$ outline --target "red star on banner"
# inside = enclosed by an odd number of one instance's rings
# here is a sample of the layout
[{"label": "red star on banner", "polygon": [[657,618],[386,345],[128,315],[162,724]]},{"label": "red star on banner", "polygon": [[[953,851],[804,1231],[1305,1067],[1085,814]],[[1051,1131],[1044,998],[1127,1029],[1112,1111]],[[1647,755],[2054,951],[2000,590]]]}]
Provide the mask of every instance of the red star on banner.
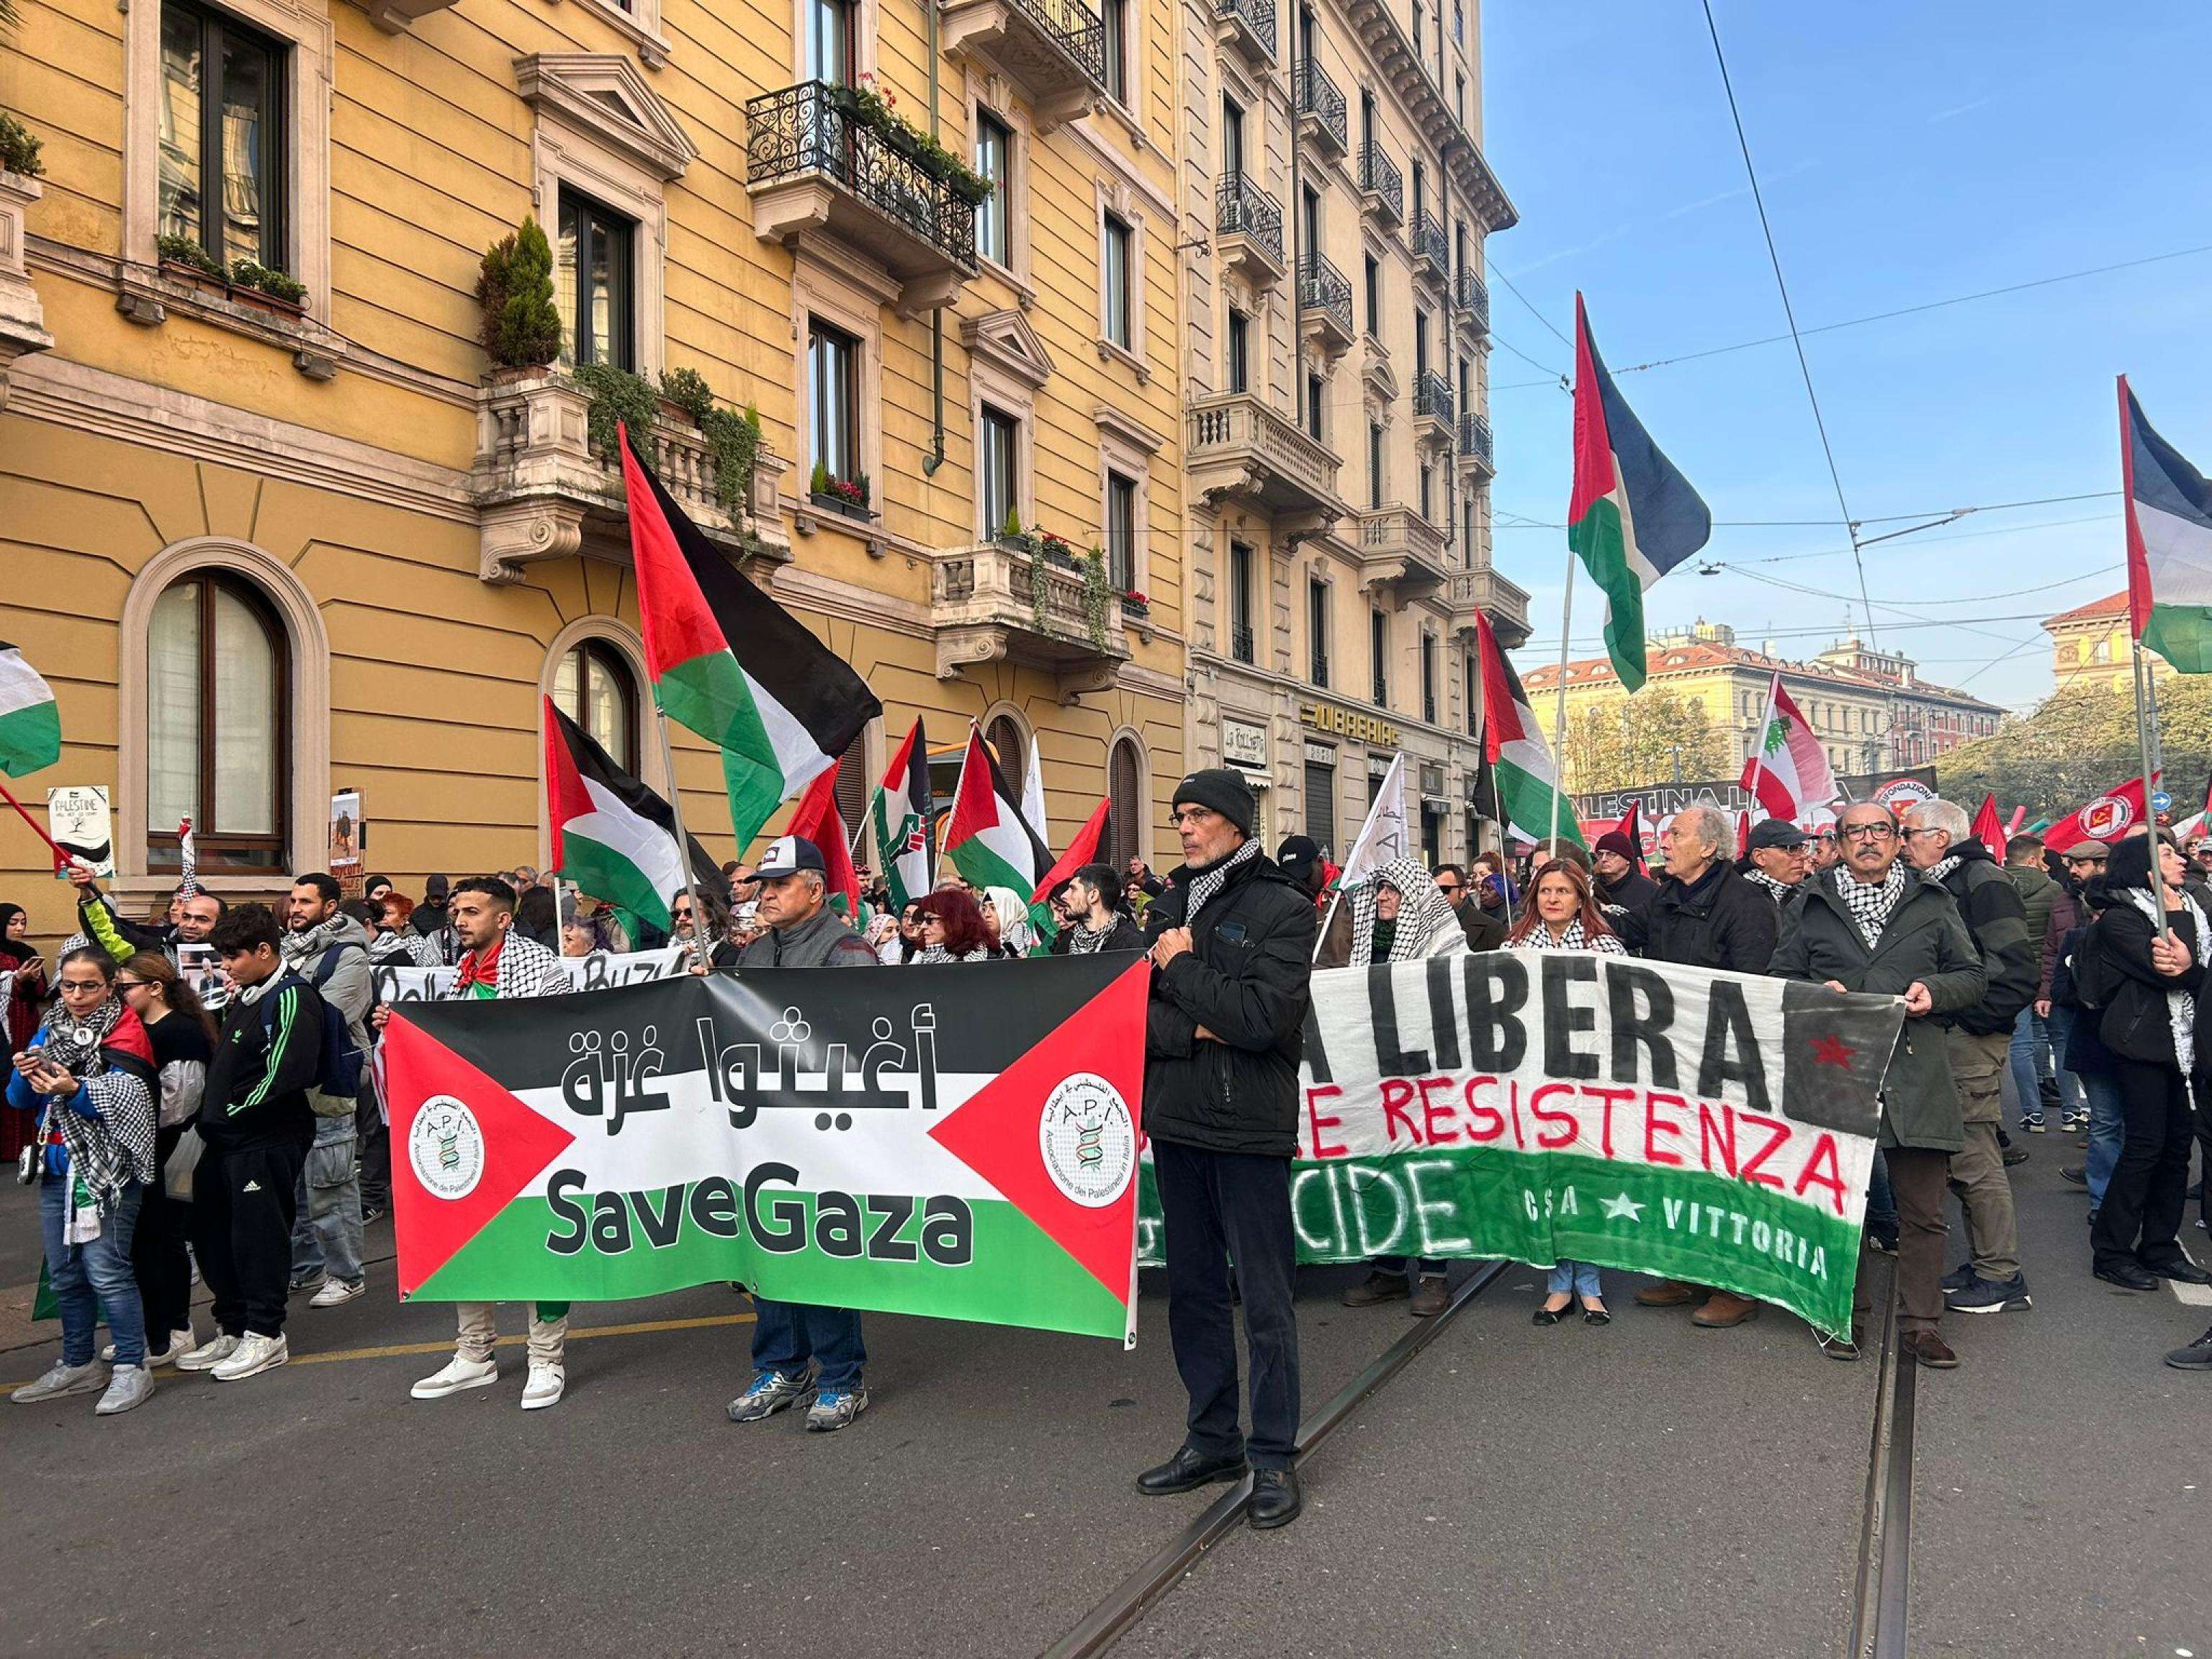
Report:
[{"label": "red star on banner", "polygon": [[1816,1063],[1848,1069],[1856,1050],[1844,1042],[1839,1036],[1830,1036],[1812,1039],[1811,1045]]}]

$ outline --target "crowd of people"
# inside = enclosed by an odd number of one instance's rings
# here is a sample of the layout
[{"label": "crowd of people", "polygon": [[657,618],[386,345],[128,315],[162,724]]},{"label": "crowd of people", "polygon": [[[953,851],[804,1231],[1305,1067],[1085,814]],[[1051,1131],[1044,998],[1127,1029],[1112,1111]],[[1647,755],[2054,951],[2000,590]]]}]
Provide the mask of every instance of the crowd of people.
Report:
[{"label": "crowd of people", "polygon": [[[1854,804],[1818,834],[1768,820],[1733,859],[1729,816],[1692,806],[1666,825],[1656,867],[1620,833],[1434,867],[1401,856],[1348,885],[1312,840],[1293,835],[1267,857],[1245,780],[1220,768],[1186,778],[1171,803],[1181,866],[1085,865],[1049,894],[1054,952],[1149,951],[1153,968],[1143,1112],[1165,1221],[1170,1339],[1190,1400],[1184,1443],[1137,1484],[1154,1494],[1254,1474],[1253,1525],[1283,1525],[1301,1506],[1291,1457],[1299,1403],[1289,1171],[1297,1143],[1299,1063],[1312,972],[1494,950],[1620,954],[1898,997],[1907,1016],[1883,1086],[1864,1249],[1896,1257],[1900,1341],[1921,1365],[1956,1367],[1942,1317],[2029,1310],[2008,1170],[2027,1155],[2006,1131],[2006,1085],[2021,1134],[2073,1133],[2087,1156],[2060,1173],[2088,1198],[2091,1271],[2125,1291],[2212,1281],[2181,1246],[2192,1146],[2212,1133],[2194,1099],[2212,1086],[2212,1021],[2196,1018],[2212,934],[2212,840],[2183,850],[2164,830],[2051,850],[2030,834],[1985,848],[1954,803]],[[558,957],[689,945],[695,970],[987,963],[1030,955],[1037,938],[1023,895],[950,880],[902,905],[870,872],[852,916],[812,843],[785,836],[711,886],[672,895],[670,931],[572,895],[529,866],[454,880],[431,875],[416,899],[376,876],[351,900],[325,872],[299,876],[281,910],[181,887],[159,921],[133,922],[78,868],[78,930],[46,962],[16,906],[0,905],[0,1021],[12,1058],[0,1127],[39,1195],[47,1269],[64,1333],[59,1360],[14,1398],[27,1404],[96,1392],[100,1415],[143,1404],[162,1368],[240,1382],[286,1363],[288,1299],[333,1309],[365,1293],[363,1231],[390,1203],[390,1140],[368,1061],[392,1012],[376,1004],[376,966],[450,967],[452,999],[516,1000],[567,988]],[[868,1407],[860,1316],[757,1298],[750,1382],[727,1412],[745,1423],[804,1405],[810,1431],[842,1430]],[[497,1382],[495,1309],[461,1304],[453,1358],[411,1389],[431,1401]],[[1352,1308],[1403,1299],[1422,1317],[1448,1306],[1443,1261],[1388,1257],[1342,1296]],[[529,1309],[524,1410],[562,1398],[567,1304]],[[1724,1289],[1664,1280],[1633,1298],[1722,1329],[1756,1318],[1761,1304]],[[1534,1323],[1612,1321],[1595,1265],[1553,1265]],[[1818,1338],[1832,1358],[1857,1359],[1876,1278],[1863,1265],[1855,1328]],[[1234,1320],[1242,1317],[1249,1359],[1249,1433],[1241,1426]],[[2212,1370],[2212,1331],[2166,1360]],[[212,1292],[212,1331],[193,1327],[193,1276]],[[1964,1249],[1946,1264],[1954,1199]]]}]

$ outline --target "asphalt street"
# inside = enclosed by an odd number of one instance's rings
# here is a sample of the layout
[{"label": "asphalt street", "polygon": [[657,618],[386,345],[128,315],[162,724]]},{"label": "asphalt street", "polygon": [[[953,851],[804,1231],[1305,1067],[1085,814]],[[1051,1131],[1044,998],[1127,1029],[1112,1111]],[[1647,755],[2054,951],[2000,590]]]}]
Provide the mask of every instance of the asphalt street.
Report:
[{"label": "asphalt street", "polygon": [[[1147,1283],[1138,1349],[1040,1334],[872,1316],[867,1324],[873,1409],[844,1435],[807,1436],[794,1416],[738,1427],[722,1412],[746,1375],[747,1304],[723,1288],[576,1310],[567,1400],[549,1413],[520,1413],[520,1310],[497,1387],[434,1403],[406,1397],[449,1349],[449,1310],[397,1304],[386,1261],[362,1301],[330,1311],[294,1302],[292,1364],[238,1385],[168,1376],[144,1409],[95,1420],[88,1399],[0,1411],[0,1510],[14,1547],[0,1644],[10,1654],[532,1654],[555,1649],[798,1655],[1037,1655],[1206,1506],[1214,1492],[1147,1501],[1128,1480],[1176,1443],[1182,1410],[1157,1285]],[[1850,1626],[1877,1368],[1825,1360],[1800,1322],[1775,1310],[1727,1333],[1630,1305],[1636,1279],[1608,1275],[1614,1324],[1532,1328],[1538,1274],[1509,1271],[1308,1461],[1308,1513],[1282,1534],[1233,1533],[1121,1641],[1118,1655],[1540,1654],[1838,1655]],[[2201,1331],[2212,1310],[2112,1293],[2088,1276],[2081,1200],[2055,1174],[2074,1149],[2053,1134],[2016,1175],[2034,1310],[1949,1324],[1965,1367],[1920,1378],[1911,1605],[1913,1652],[1973,1656],[2212,1653],[2212,1588],[2197,1563],[2206,1379],[2160,1367],[2157,1355]],[[1351,1269],[1304,1274],[1300,1322],[1309,1412],[1410,1328],[1402,1303],[1353,1313],[1335,1304]],[[27,1381],[52,1359],[56,1328],[23,1320],[38,1261],[28,1194],[8,1188],[0,1206],[0,1382]],[[371,1230],[372,1254],[389,1256],[389,1224]]]}]

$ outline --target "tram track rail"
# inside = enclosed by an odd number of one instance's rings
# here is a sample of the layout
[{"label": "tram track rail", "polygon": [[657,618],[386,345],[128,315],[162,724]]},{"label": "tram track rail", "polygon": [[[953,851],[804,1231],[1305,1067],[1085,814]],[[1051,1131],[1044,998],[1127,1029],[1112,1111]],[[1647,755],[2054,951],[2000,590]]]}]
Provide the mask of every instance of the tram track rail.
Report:
[{"label": "tram track rail", "polygon": [[1917,1413],[1917,1362],[1902,1349],[1895,1286],[1896,1269],[1893,1261],[1876,1293],[1885,1309],[1852,1620],[1846,1654],[1852,1659],[1905,1659],[1907,1650],[1913,1459]]}]

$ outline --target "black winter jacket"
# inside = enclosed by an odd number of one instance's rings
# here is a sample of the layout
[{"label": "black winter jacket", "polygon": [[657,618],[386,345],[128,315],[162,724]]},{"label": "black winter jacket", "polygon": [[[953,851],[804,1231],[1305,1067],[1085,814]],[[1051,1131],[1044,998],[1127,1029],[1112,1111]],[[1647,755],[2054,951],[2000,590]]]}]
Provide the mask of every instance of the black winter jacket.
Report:
[{"label": "black winter jacket", "polygon": [[1617,884],[1609,883],[1598,877],[1595,882],[1601,901],[1632,913],[1645,910],[1660,889],[1658,883],[1642,871],[1633,869]]},{"label": "black winter jacket", "polygon": [[2055,1005],[2075,1012],[2075,1017],[2068,1024],[2068,1039],[2057,1063],[2075,1073],[2110,1073],[2114,1068],[2115,1057],[2104,1043],[2098,1030],[2101,1012],[2083,1007],[2075,981],[2075,967],[2084,951],[2097,949],[2094,939],[2095,921],[2069,928],[2052,955],[2050,984],[2051,999]]},{"label": "black winter jacket", "polygon": [[1509,931],[1506,923],[1482,909],[1478,903],[1469,901],[1460,903],[1455,911],[1472,953],[1502,949]]},{"label": "black winter jacket", "polygon": [[1946,1023],[1970,1035],[2010,1034],[2020,1012],[2034,999],[2040,974],[2040,934],[2031,935],[2022,900],[2011,878],[1978,840],[1970,838],[1950,848],[1960,862],[1942,879],[1984,959],[1988,987],[1979,1005],[1954,1014]]},{"label": "black winter jacket", "polygon": [[[1166,1141],[1218,1152],[1290,1158],[1297,1148],[1299,1073],[1318,919],[1310,895],[1263,855],[1232,872],[1222,890],[1203,906],[1192,927],[1193,948],[1152,974],[1147,1025],[1144,1117],[1146,1133]],[[1178,870],[1166,891],[1148,907],[1145,919],[1147,944],[1183,922],[1190,871]],[[1209,1040],[1196,1036],[1200,1025],[1212,1034]]]},{"label": "black winter jacket", "polygon": [[[2099,950],[2109,992],[2097,1031],[2106,1048],[2121,1059],[2150,1065],[2177,1066],[2166,994],[2175,988],[2195,995],[2205,979],[2204,943],[2195,939],[2195,926],[2186,909],[2168,913],[2176,941],[2188,947],[2192,959],[2189,969],[2175,979],[2161,975],[2152,964],[2151,946],[2158,933],[2149,918],[2123,897],[2104,912],[2089,931],[2084,947]],[[2193,1069],[2206,1070],[2207,1020],[2199,1013]]]},{"label": "black winter jacket", "polygon": [[1728,861],[1717,858],[1694,883],[1686,884],[1671,874],[1658,880],[1656,891],[1641,912],[1632,909],[1621,921],[1622,937],[1636,953],[1653,960],[1758,975],[1767,972],[1781,931],[1776,906],[1762,889],[1745,878]]}]

